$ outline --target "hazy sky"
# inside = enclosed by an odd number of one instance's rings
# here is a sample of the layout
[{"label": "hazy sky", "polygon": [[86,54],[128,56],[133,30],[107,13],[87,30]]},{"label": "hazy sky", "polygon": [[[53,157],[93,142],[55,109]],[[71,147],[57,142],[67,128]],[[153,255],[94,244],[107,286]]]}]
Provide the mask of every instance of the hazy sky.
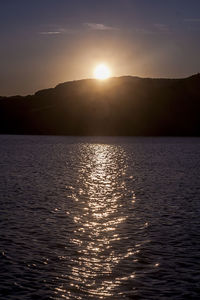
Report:
[{"label": "hazy sky", "polygon": [[112,70],[113,76],[130,75],[146,77],[185,77],[200,72],[200,0],[58,0],[0,0],[0,95],[28,94],[43,88],[52,87],[61,82],[93,77],[94,66],[101,62],[107,63]]}]

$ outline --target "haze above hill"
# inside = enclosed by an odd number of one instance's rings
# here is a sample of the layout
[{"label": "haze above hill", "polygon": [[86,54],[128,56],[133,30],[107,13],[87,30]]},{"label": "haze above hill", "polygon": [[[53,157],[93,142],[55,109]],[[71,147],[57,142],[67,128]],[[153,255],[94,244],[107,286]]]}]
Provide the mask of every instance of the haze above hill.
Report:
[{"label": "haze above hill", "polygon": [[68,82],[60,84],[53,88],[39,91],[32,95],[26,96],[0,97],[0,134],[41,134],[64,135],[129,135],[156,136],[160,135],[167,136],[200,136],[200,123],[199,119],[200,111],[200,73],[187,78],[181,79],[155,79],[134,77],[128,76],[111,78],[105,81],[99,81],[94,79],[90,79]]}]

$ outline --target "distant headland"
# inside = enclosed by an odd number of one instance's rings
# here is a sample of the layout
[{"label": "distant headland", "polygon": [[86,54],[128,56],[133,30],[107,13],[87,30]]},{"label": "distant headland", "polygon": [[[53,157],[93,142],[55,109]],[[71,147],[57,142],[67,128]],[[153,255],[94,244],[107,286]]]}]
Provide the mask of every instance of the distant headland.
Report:
[{"label": "distant headland", "polygon": [[114,135],[137,136],[200,136],[200,73],[190,77],[181,79],[157,79],[133,77],[131,76],[115,77],[104,81],[100,81],[93,79],[88,79],[68,82],[60,84],[53,88],[38,91],[34,95],[6,97],[0,97],[0,134],[28,134],[61,135]]}]

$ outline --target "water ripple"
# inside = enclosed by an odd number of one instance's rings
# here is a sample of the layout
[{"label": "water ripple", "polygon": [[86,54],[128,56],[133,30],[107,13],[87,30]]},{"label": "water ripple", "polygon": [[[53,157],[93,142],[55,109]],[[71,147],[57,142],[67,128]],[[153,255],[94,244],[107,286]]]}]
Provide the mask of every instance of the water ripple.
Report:
[{"label": "water ripple", "polygon": [[0,226],[1,235],[0,250],[0,295],[2,299],[18,300],[35,299],[94,299],[199,299],[199,290],[200,273],[198,264],[200,249],[199,239],[200,235],[200,205],[199,201],[200,195],[200,139],[186,139],[104,138],[94,141],[95,138],[43,137],[27,137],[1,136],[0,153],[0,163],[1,169],[0,182]]}]

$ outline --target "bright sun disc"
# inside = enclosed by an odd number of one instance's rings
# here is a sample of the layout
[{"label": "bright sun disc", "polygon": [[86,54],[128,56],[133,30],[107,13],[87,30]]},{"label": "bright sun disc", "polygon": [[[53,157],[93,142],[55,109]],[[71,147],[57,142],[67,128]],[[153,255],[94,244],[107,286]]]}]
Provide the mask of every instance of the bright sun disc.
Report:
[{"label": "bright sun disc", "polygon": [[111,72],[109,68],[104,64],[101,64],[97,66],[96,67],[94,71],[94,76],[97,80],[98,79],[102,80],[107,79],[111,76]]}]

